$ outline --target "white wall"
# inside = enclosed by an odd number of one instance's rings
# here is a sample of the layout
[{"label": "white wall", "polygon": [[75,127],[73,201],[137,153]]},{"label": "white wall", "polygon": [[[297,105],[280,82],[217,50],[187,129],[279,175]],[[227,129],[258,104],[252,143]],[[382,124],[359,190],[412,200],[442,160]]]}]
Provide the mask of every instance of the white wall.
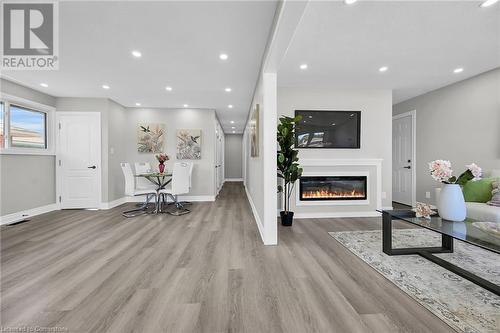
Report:
[{"label": "white wall", "polygon": [[239,134],[225,134],[225,159],[224,163],[225,169],[225,179],[242,179],[242,143],[243,135]]},{"label": "white wall", "polygon": [[277,75],[273,73],[262,73],[260,77],[254,96],[251,107],[249,117],[255,108],[256,103],[260,105],[259,120],[259,156],[255,157],[251,157],[250,141],[250,129],[248,121],[244,133],[246,138],[245,175],[245,184],[248,196],[259,231],[264,244],[269,245],[277,244],[278,240],[277,229],[276,206],[277,195],[276,166],[276,113]]},{"label": "white wall", "polygon": [[202,133],[202,158],[199,160],[190,160],[194,165],[192,190],[189,195],[194,196],[215,196],[215,131],[216,119],[214,110],[206,109],[169,109],[147,108],[129,108],[127,112],[126,122],[121,132],[120,143],[125,148],[125,160],[131,163],[138,162],[150,162],[153,167],[157,168],[158,163],[155,158],[155,154],[149,153],[141,153],[137,152],[137,141],[136,136],[138,123],[163,123],[166,125],[165,152],[171,159],[166,163],[166,169],[171,171],[176,160],[176,133],[177,129],[201,129]]},{"label": "white wall", "polygon": [[[434,188],[440,186],[429,175],[427,162],[437,159],[445,159],[450,160],[457,175],[466,169],[464,165],[475,162],[485,170],[500,169],[500,69],[496,69],[471,78],[394,105],[393,110],[395,115],[416,109],[416,187],[417,201],[435,203]],[[431,199],[425,198],[425,192],[430,192]]]},{"label": "white wall", "polygon": [[[278,117],[282,115],[294,116],[294,110],[344,110],[361,111],[361,149],[299,149],[299,164],[301,159],[382,159],[382,191],[386,193],[386,198],[382,200],[382,206],[391,206],[392,178],[392,90],[343,90],[320,87],[301,88],[289,87],[278,87]],[[291,209],[299,213],[323,213],[357,211],[374,211],[376,207],[375,202],[375,197],[371,198],[369,206],[364,207],[358,206],[354,207],[338,206],[305,206],[295,207],[295,193],[291,200]],[[374,178],[376,171],[374,166],[367,169],[372,179],[371,189],[376,185]],[[360,172],[360,167],[347,168],[342,166],[334,171],[355,171]],[[327,172],[329,170],[325,167],[315,170]]]}]

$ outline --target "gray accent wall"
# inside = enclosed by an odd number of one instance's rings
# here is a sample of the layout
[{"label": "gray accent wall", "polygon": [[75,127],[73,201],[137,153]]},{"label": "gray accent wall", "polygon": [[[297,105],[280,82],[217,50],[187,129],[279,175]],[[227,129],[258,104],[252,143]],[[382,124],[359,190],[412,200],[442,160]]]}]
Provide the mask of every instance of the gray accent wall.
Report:
[{"label": "gray accent wall", "polygon": [[0,185],[1,189],[0,194],[0,216],[44,206],[56,203],[55,176],[55,157],[51,155],[6,155],[0,155]]},{"label": "gray accent wall", "polygon": [[242,146],[243,134],[225,134],[225,154],[224,152],[225,159],[224,163],[225,171],[225,179],[242,179]]},{"label": "gray accent wall", "polygon": [[[52,155],[25,155],[3,154],[0,157],[0,216],[48,205],[56,203],[55,174],[55,157]],[[54,107],[56,104],[56,98],[49,95],[4,79],[0,79],[0,90],[1,94],[6,94],[22,98],[42,104]]]},{"label": "gray accent wall", "polygon": [[[429,176],[428,162],[437,159],[443,159],[450,160],[457,175],[465,169],[465,165],[474,162],[483,168],[487,172],[493,169],[500,169],[500,68],[482,74],[394,105],[393,110],[394,115],[416,110],[416,186],[417,201],[436,203],[434,189],[440,185]],[[431,198],[425,198],[425,192],[430,192]]]}]

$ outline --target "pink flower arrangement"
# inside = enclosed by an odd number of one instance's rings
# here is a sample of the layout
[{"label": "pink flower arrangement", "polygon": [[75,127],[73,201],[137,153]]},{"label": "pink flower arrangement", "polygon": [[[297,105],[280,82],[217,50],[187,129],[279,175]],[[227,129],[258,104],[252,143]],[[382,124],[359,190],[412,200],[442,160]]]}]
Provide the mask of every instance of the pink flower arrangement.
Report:
[{"label": "pink flower arrangement", "polygon": [[168,154],[167,156],[165,153],[161,153],[155,156],[159,163],[162,164],[167,161],[169,160]]},{"label": "pink flower arrangement", "polygon": [[450,161],[444,160],[436,160],[429,163],[429,167],[430,173],[433,179],[440,182],[447,184],[458,184],[462,186],[466,184],[468,181],[472,180],[474,181],[480,179],[482,175],[482,169],[474,163],[465,166],[467,168],[458,178],[453,176],[453,172],[452,167]]},{"label": "pink flower arrangement", "polygon": [[482,169],[474,163],[470,163],[472,164],[466,165],[466,166],[469,171],[470,169],[470,171],[474,177],[473,180],[476,180],[481,179],[482,173]]},{"label": "pink flower arrangement", "polygon": [[448,180],[452,176],[453,170],[451,169],[451,165],[450,161],[444,160],[436,160],[429,163],[429,168],[433,179],[440,182],[444,182]]}]

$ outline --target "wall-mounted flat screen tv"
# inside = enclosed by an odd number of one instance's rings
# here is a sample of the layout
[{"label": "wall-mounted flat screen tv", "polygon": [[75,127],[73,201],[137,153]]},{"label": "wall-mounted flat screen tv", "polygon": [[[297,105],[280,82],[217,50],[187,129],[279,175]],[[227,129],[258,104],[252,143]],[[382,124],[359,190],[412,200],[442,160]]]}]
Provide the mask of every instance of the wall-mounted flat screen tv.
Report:
[{"label": "wall-mounted flat screen tv", "polygon": [[360,135],[361,111],[337,111],[315,110],[295,110],[295,116],[302,115],[302,120],[296,125],[295,144],[295,148],[329,148],[352,149],[356,149],[360,148]]}]

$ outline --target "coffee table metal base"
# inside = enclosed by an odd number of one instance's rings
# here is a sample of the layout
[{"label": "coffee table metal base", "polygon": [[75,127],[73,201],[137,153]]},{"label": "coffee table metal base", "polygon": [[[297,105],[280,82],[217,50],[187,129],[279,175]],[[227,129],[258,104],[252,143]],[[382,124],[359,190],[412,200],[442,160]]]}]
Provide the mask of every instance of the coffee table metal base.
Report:
[{"label": "coffee table metal base", "polygon": [[419,255],[448,270],[464,278],[493,293],[500,296],[500,286],[499,286],[476,275],[432,254],[435,253],[453,253],[453,237],[441,233],[442,239],[442,243],[441,247],[425,247],[403,248],[392,248],[392,224],[393,216],[383,211],[382,242],[383,252],[389,255]]}]

